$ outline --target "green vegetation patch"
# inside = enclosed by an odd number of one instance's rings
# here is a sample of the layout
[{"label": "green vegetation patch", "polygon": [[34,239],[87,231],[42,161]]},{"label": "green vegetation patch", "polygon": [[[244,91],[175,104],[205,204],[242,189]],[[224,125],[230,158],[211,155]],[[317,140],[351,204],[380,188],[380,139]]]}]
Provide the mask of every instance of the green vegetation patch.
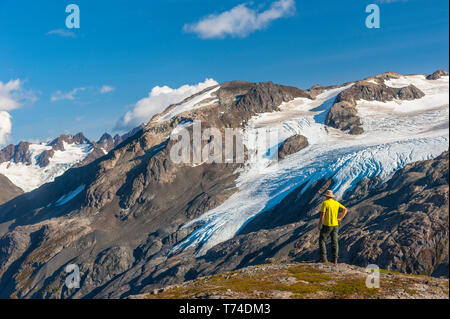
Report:
[{"label": "green vegetation patch", "polygon": [[[290,292],[292,297],[297,298],[301,298],[314,297],[315,293],[323,292],[328,296],[339,298],[369,298],[374,296],[379,293],[379,289],[372,289],[366,288],[364,277],[352,277],[336,278],[322,270],[302,265],[297,265],[282,269],[271,269],[259,270],[256,275],[236,272],[216,275],[189,283],[189,285],[172,287],[159,294],[145,296],[148,298],[176,299],[183,298],[191,298],[200,295],[220,295],[229,290],[241,297],[251,297],[264,298],[269,297],[276,291]],[[279,278],[295,277],[296,281],[291,283],[283,283]]]}]

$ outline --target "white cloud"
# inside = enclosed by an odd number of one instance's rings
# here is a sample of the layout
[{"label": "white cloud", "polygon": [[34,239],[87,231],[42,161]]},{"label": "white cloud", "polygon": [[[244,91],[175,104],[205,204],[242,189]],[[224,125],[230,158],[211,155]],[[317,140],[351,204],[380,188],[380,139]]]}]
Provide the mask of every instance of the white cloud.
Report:
[{"label": "white cloud", "polygon": [[11,132],[12,128],[11,116],[7,111],[13,110],[19,108],[22,104],[18,101],[21,97],[26,98],[27,96],[23,95],[21,87],[21,81],[18,79],[14,80],[10,80],[9,82],[4,83],[0,81],[0,145],[6,143],[8,137]]},{"label": "white cloud", "polygon": [[128,130],[148,121],[155,115],[165,110],[170,105],[180,102],[186,98],[207,88],[219,84],[213,79],[204,79],[206,80],[195,85],[184,85],[176,89],[173,89],[167,86],[162,87],[158,86],[154,87],[149,94],[149,96],[138,101],[134,107],[134,109],[126,113],[117,123],[115,129],[120,131],[124,130]]},{"label": "white cloud", "polygon": [[280,0],[272,3],[268,9],[264,11],[258,11],[247,7],[246,4],[241,4],[228,11],[218,14],[212,14],[205,17],[196,23],[184,25],[184,31],[197,34],[201,38],[206,39],[219,38],[223,38],[228,35],[235,37],[245,37],[255,31],[265,28],[274,20],[284,17],[290,16],[295,13],[295,0]]},{"label": "white cloud", "polygon": [[106,85],[103,85],[100,89],[100,93],[103,94],[111,92],[112,92],[116,89],[114,87]]},{"label": "white cloud", "polygon": [[5,111],[0,111],[0,145],[5,144],[7,141],[8,137],[11,132],[12,128],[11,117],[9,113]]},{"label": "white cloud", "polygon": [[18,108],[21,104],[17,100],[17,96],[13,95],[18,93],[21,89],[21,81],[18,79],[14,80],[11,80],[5,84],[0,81],[0,111],[5,111],[12,110]]},{"label": "white cloud", "polygon": [[80,91],[84,91],[86,89],[84,88],[76,88],[69,92],[62,92],[59,90],[54,93],[51,97],[51,101],[53,102],[61,100],[73,100],[75,99],[75,95]]},{"label": "white cloud", "polygon": [[75,38],[76,36],[77,35],[73,32],[68,30],[62,29],[54,29],[56,30],[52,30],[46,33],[46,35],[57,35],[63,37],[70,37]]},{"label": "white cloud", "polygon": [[21,107],[23,103],[34,103],[37,99],[34,91],[28,90],[24,90],[22,87],[22,82],[19,78],[8,82],[4,83],[0,80],[0,145],[6,143],[8,137],[11,132],[12,128],[11,115],[7,112]]}]

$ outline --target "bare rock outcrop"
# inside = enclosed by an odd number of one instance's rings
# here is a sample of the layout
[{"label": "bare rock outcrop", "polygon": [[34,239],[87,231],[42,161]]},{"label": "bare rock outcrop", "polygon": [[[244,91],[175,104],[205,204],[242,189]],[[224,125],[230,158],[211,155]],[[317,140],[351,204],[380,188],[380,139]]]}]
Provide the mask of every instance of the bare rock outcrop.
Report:
[{"label": "bare rock outcrop", "polygon": [[400,88],[387,87],[381,80],[378,84],[366,81],[360,81],[349,88],[343,91],[337,96],[333,105],[327,115],[325,122],[326,125],[346,131],[347,129],[350,134],[357,135],[363,133],[362,123],[357,113],[357,109],[356,105],[358,100],[375,101],[385,102],[395,100],[393,99],[408,100],[420,99],[424,96],[423,92],[413,85]]},{"label": "bare rock outcrop", "polygon": [[236,108],[255,114],[256,113],[260,113],[277,111],[282,102],[287,102],[297,97],[310,97],[306,92],[295,87],[284,86],[275,84],[271,82],[261,82],[251,87],[247,94],[244,95],[236,104]]},{"label": "bare rock outcrop", "polygon": [[401,100],[412,100],[419,99],[425,96],[425,94],[419,89],[413,85],[411,85],[404,87],[400,88],[397,92],[397,98]]},{"label": "bare rock outcrop", "polygon": [[278,155],[279,159],[283,159],[289,155],[296,153],[303,149],[309,145],[307,138],[305,136],[298,134],[297,134],[290,137],[283,142],[280,146],[278,151]]},{"label": "bare rock outcrop", "polygon": [[443,76],[449,76],[449,72],[445,70],[438,70],[433,73],[427,76],[426,78],[429,80],[436,80],[442,77]]},{"label": "bare rock outcrop", "polygon": [[342,102],[335,103],[330,110],[327,115],[325,123],[330,126],[336,128],[346,131],[349,130],[349,133],[355,135],[363,133],[363,130],[361,126],[361,121],[357,113],[356,107],[349,102],[345,101],[340,101]]},{"label": "bare rock outcrop", "polygon": [[401,88],[394,88],[387,86],[384,84],[377,84],[363,81],[357,83],[348,89],[340,93],[336,98],[335,103],[338,103],[342,101],[346,101],[353,105],[356,105],[356,101],[360,100],[385,102],[394,100],[395,99],[416,99],[424,96],[423,92],[413,85]]}]

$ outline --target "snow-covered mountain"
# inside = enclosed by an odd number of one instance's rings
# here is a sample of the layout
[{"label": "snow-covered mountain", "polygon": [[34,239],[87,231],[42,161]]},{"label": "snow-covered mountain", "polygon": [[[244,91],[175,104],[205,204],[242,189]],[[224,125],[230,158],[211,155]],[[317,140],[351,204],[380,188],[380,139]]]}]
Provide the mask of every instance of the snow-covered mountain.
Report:
[{"label": "snow-covered mountain", "polygon": [[[317,85],[307,90],[267,82],[257,83],[234,81],[212,86],[167,108],[154,117],[136,133],[94,162],[68,170],[53,181],[0,206],[0,247],[9,247],[0,256],[0,291],[0,297],[38,298],[73,297],[119,298],[200,276],[266,262],[272,257],[306,259],[317,253],[317,207],[324,191],[330,187],[349,208],[342,258],[361,267],[374,262],[381,267],[415,273],[448,275],[448,156],[449,138],[449,75],[445,70],[428,75],[402,75],[390,72],[357,81],[325,87]],[[195,121],[201,121],[204,128],[216,128],[222,132],[227,128],[242,128],[247,154],[244,163],[177,163],[171,159],[171,150],[176,142],[169,137],[184,128],[193,133]],[[66,156],[79,161],[90,149],[79,139],[79,144],[59,143],[27,147],[28,152],[17,150],[6,165],[40,166],[43,152],[71,151]],[[81,289],[50,291],[46,287],[64,287],[65,267],[68,263],[79,264],[82,276]],[[275,151],[281,145],[283,157],[276,161]],[[276,138],[259,140],[265,134]]]},{"label": "snow-covered mountain", "polygon": [[5,176],[24,191],[28,192],[39,187],[44,184],[53,181],[56,177],[60,176],[71,167],[84,165],[106,154],[123,140],[118,134],[114,138],[106,133],[100,138],[98,142],[93,142],[87,139],[81,132],[73,136],[71,135],[62,135],[50,142],[45,143],[35,143],[21,142],[15,146],[11,144],[0,150],[0,173]]}]

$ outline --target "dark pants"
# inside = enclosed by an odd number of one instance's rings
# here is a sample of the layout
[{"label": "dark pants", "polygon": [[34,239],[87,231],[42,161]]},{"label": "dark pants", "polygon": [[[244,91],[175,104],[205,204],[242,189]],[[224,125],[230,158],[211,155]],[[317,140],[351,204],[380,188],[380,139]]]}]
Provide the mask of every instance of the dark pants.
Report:
[{"label": "dark pants", "polygon": [[338,241],[338,230],[339,226],[327,226],[323,225],[320,232],[319,240],[320,254],[321,258],[326,259],[327,259],[326,243],[328,239],[329,236],[331,236],[332,256],[333,259],[338,258],[338,248],[339,250]]}]

